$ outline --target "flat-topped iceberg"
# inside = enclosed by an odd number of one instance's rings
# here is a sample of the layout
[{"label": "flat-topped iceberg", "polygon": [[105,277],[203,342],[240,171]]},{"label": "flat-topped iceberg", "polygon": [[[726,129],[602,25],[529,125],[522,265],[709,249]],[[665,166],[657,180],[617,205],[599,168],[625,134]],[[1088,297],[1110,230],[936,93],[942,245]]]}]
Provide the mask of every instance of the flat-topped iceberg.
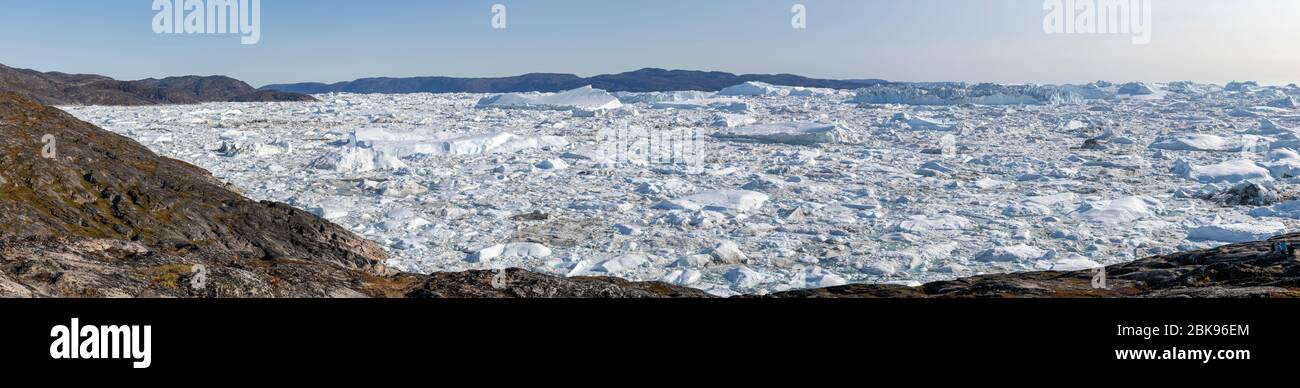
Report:
[{"label": "flat-topped iceberg", "polygon": [[477,107],[484,108],[547,109],[560,110],[608,110],[621,108],[623,105],[618,98],[600,89],[595,89],[590,86],[586,86],[565,92],[551,94],[521,93],[511,93],[484,97],[478,101]]},{"label": "flat-topped iceberg", "polygon": [[830,89],[786,86],[773,85],[766,83],[752,81],[725,88],[718,92],[717,95],[722,96],[808,96],[832,94],[834,91]]},{"label": "flat-topped iceberg", "polygon": [[1266,221],[1259,223],[1241,223],[1208,225],[1195,228],[1190,231],[1186,239],[1193,241],[1212,241],[1228,243],[1238,243],[1264,240],[1282,234],[1287,227],[1279,221]]},{"label": "flat-topped iceberg", "polygon": [[1220,136],[1205,134],[1193,134],[1181,134],[1166,136],[1159,138],[1148,147],[1152,149],[1182,151],[1227,151],[1241,148],[1242,143],[1238,142],[1230,141]]},{"label": "flat-topped iceberg", "polygon": [[1108,225],[1116,225],[1125,224],[1147,218],[1153,217],[1164,210],[1163,203],[1156,199],[1144,196],[1133,196],[1107,201],[1085,203],[1075,210],[1074,216],[1085,221]]},{"label": "flat-topped iceberg", "polygon": [[1233,183],[1248,180],[1273,180],[1272,174],[1270,170],[1249,159],[1239,159],[1206,166],[1200,166],[1181,161],[1176,164],[1173,170],[1174,174],[1189,179],[1204,183],[1213,183],[1228,182]]}]

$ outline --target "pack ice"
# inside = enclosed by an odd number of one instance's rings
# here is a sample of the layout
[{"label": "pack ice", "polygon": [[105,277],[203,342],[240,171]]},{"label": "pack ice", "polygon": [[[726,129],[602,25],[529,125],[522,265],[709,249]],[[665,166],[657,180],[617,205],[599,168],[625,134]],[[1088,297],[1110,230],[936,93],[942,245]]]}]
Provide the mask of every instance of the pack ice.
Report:
[{"label": "pack ice", "polygon": [[849,92],[746,83],[718,92],[609,93],[589,87],[558,93],[357,95],[327,94],[310,103],[220,103],[189,106],[65,107],[73,115],[138,141],[161,154],[199,165],[256,199],[280,201],[313,212],[385,246],[400,270],[424,272],[517,267],[560,276],[609,276],[674,283],[724,295],[860,283],[914,284],[982,273],[1040,270],[1081,270],[1176,251],[1265,238],[1300,228],[1300,152],[1300,114],[1291,102],[1298,89],[1241,82],[1223,86],[1187,82],[1118,84],[1101,81],[1082,85],[1014,85],[942,83],[886,84]]}]

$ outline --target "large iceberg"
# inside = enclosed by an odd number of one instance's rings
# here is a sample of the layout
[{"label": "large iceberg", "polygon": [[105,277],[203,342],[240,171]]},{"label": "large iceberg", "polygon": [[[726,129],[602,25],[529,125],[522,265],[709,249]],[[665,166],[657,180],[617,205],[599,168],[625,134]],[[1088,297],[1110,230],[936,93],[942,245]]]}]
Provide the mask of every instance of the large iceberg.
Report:
[{"label": "large iceberg", "polygon": [[1215,183],[1226,182],[1233,183],[1248,180],[1273,180],[1272,172],[1266,168],[1249,159],[1239,159],[1206,166],[1199,166],[1181,160],[1175,164],[1173,171],[1175,175],[1203,183]]},{"label": "large iceberg", "polygon": [[973,104],[982,105],[1031,105],[1054,104],[1076,104],[1090,98],[1101,98],[1109,96],[1092,86],[1071,86],[1005,85],[986,83],[974,85],[963,83],[938,83],[936,84],[878,85],[858,90],[856,97],[849,102],[861,104],[947,105]]},{"label": "large iceberg", "polygon": [[385,129],[359,129],[354,134],[356,141],[382,151],[386,154],[403,158],[414,155],[436,156],[459,155],[475,155],[499,153],[511,153],[529,149],[548,148],[556,149],[566,147],[569,143],[565,138],[556,136],[524,136],[506,132],[495,132],[476,134],[431,133],[424,131],[400,131]]},{"label": "large iceberg", "polygon": [[621,108],[623,105],[618,98],[600,89],[595,89],[590,86],[586,86],[565,92],[550,94],[522,93],[513,93],[489,96],[479,100],[477,104],[478,108],[488,108],[493,107],[502,108],[572,110],[608,110]]},{"label": "large iceberg", "polygon": [[808,96],[832,94],[834,91],[830,89],[786,86],[781,86],[752,81],[737,85],[725,88],[718,92],[717,95],[722,96]]}]

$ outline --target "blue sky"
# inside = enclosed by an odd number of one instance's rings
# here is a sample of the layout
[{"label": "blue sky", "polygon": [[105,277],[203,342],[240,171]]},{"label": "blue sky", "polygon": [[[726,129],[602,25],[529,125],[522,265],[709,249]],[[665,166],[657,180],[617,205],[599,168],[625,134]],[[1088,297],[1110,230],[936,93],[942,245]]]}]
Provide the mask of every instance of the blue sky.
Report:
[{"label": "blue sky", "polygon": [[[99,74],[128,79],[190,74],[234,76],[254,84],[313,81],[333,82],[371,76],[501,76],[535,72],[564,72],[587,76],[650,67],[730,71],[740,73],[793,73],[824,78],[879,78],[908,81],[932,80],[1058,83],[1098,80],[1141,81],[1193,80],[1220,83],[1236,79],[1251,79],[1274,84],[1300,82],[1300,0],[1153,0],[1152,42],[1136,46],[1123,35],[1054,35],[1043,33],[1043,0],[488,0],[262,0],[261,43],[241,46],[236,35],[158,35],[151,30],[152,0],[75,0],[53,1],[0,0],[0,63],[17,67]],[[808,29],[792,30],[790,7],[797,2],[807,5]],[[491,29],[491,5],[506,4],[508,29]]]}]

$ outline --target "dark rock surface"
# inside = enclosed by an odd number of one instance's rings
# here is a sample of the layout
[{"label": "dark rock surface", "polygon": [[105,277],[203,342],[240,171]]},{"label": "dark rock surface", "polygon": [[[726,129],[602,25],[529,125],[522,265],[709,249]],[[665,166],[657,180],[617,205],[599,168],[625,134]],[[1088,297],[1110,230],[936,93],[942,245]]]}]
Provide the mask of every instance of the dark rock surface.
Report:
[{"label": "dark rock surface", "polygon": [[48,105],[128,105],[191,104],[209,102],[263,102],[286,101],[315,101],[311,96],[277,91],[260,91],[241,81],[222,76],[191,76],[131,81],[120,81],[105,76],[57,73],[11,68],[0,64],[0,92],[10,92],[22,95]]},{"label": "dark rock surface", "polygon": [[397,279],[409,278],[422,280],[418,285],[403,296],[415,298],[553,298],[557,297],[580,298],[706,298],[711,296],[700,290],[650,282],[633,282],[617,278],[585,277],[559,278],[530,272],[520,269],[511,269],[502,271],[475,271],[452,273],[437,273],[427,276],[404,275]]},{"label": "dark rock surface", "polygon": [[919,287],[888,285],[850,285],[823,289],[790,291],[771,295],[786,298],[950,298],[973,297],[989,298],[1020,297],[1052,298],[1067,297],[1117,298],[1126,297],[1151,297],[1164,298],[1183,297],[1212,298],[1273,297],[1300,297],[1300,262],[1295,255],[1294,244],[1300,244],[1300,234],[1290,234],[1264,241],[1230,245],[1202,251],[1183,252],[1111,266],[1105,268],[1105,288],[1101,288],[1099,272],[1090,270],[1070,272],[1034,272],[978,276],[951,281],[930,283]]},{"label": "dark rock surface", "polygon": [[315,83],[277,84],[264,86],[259,89],[311,94],[337,92],[360,93],[495,93],[524,92],[555,92],[569,90],[589,85],[612,92],[642,92],[695,90],[702,91],[715,91],[750,81],[764,82],[776,85],[846,89],[855,89],[888,82],[881,80],[834,80],[816,79],[788,74],[767,75],[761,74],[738,75],[729,73],[648,68],[624,73],[601,75],[585,78],[570,74],[529,74],[511,77],[489,78],[416,77],[410,78],[369,78],[331,84]]}]

